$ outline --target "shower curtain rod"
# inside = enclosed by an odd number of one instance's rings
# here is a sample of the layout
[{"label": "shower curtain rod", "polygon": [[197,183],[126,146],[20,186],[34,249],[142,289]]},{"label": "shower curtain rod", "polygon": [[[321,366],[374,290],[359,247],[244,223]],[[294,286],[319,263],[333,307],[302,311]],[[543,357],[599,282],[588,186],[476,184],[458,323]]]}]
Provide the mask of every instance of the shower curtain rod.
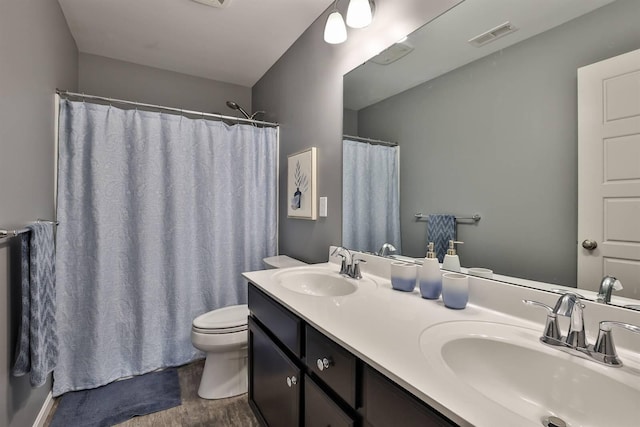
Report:
[{"label": "shower curtain rod", "polygon": [[56,93],[62,97],[71,97],[85,99],[99,100],[110,103],[115,103],[147,108],[157,109],[174,112],[181,114],[187,114],[197,116],[213,118],[224,120],[241,122],[251,124],[255,124],[272,127],[279,127],[278,123],[269,122],[224,115],[212,113],[199,112],[195,111],[170,107],[158,105],[142,103],[112,98],[71,92],[64,90],[56,89]]},{"label": "shower curtain rod", "polygon": [[379,140],[362,137],[347,135],[343,135],[343,138],[345,138],[359,142],[364,142],[369,143],[375,145],[391,146],[392,147],[398,146],[398,143]]}]

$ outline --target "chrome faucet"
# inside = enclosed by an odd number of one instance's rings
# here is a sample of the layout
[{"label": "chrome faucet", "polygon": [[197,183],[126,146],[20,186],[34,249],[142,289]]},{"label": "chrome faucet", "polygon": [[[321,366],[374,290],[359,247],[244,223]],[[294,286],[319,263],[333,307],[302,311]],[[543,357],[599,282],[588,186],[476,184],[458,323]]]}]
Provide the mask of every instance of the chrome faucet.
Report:
[{"label": "chrome faucet", "polygon": [[361,263],[366,263],[364,259],[357,258],[347,249],[343,247],[338,247],[333,250],[331,254],[333,256],[339,256],[342,258],[341,267],[339,274],[355,279],[361,279],[362,277],[360,266]]},{"label": "chrome faucet", "polygon": [[611,276],[606,276],[602,279],[596,301],[600,303],[609,304],[611,300],[611,295],[613,290],[618,290],[622,289],[622,285],[615,277]]},{"label": "chrome faucet", "polygon": [[391,254],[396,252],[397,250],[392,244],[388,243],[384,243],[381,247],[376,254],[376,255],[381,256],[386,256],[391,255]]},{"label": "chrome faucet", "polygon": [[[622,362],[617,355],[611,332],[613,326],[621,327],[633,332],[640,334],[640,327],[622,322],[612,321],[600,321],[598,335],[595,345],[589,345],[586,340],[583,313],[584,306],[576,293],[566,293],[559,298],[554,308],[540,302],[528,300],[522,300],[525,304],[543,307],[548,311],[547,319],[544,331],[540,341],[545,344],[579,357],[595,361],[608,366],[618,367],[622,366]],[[566,337],[561,336],[556,319],[558,315],[570,317],[570,326]]]},{"label": "chrome faucet", "polygon": [[[537,306],[545,308],[548,312],[544,333],[540,340],[544,343],[551,346],[559,346],[579,350],[584,350],[587,348],[586,335],[584,326],[583,311],[584,306],[580,301],[579,295],[569,292],[560,296],[553,308],[545,304],[536,301],[526,300],[522,300],[525,304]],[[570,317],[570,323],[566,338],[561,335],[557,322],[557,315],[566,317]]]}]

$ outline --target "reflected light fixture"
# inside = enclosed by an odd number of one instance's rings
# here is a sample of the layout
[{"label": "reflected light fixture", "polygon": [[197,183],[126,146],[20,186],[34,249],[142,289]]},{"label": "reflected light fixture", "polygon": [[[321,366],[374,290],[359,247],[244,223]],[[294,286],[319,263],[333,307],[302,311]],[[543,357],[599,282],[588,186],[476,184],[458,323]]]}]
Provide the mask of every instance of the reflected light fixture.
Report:
[{"label": "reflected light fixture", "polygon": [[366,27],[372,22],[373,12],[373,3],[368,0],[350,0],[347,12],[346,22],[349,27],[358,29]]},{"label": "reflected light fixture", "polygon": [[344,20],[337,8],[338,0],[336,0],[334,4],[333,10],[328,17],[325,27],[324,34],[324,41],[330,44],[339,44],[345,42],[347,38],[347,32]]}]

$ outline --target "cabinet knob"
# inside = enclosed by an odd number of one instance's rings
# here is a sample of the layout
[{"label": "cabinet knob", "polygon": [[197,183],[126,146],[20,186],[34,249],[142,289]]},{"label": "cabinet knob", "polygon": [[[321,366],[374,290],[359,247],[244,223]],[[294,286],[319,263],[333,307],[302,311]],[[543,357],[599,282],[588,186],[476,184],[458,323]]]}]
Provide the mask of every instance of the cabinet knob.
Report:
[{"label": "cabinet knob", "polygon": [[288,386],[289,387],[291,388],[292,386],[297,384],[297,378],[294,376],[290,376],[292,377],[287,377],[286,381]]},{"label": "cabinet knob", "polygon": [[320,371],[322,371],[329,368],[333,363],[332,363],[331,359],[325,357],[321,359],[319,358],[316,363],[317,367]]}]

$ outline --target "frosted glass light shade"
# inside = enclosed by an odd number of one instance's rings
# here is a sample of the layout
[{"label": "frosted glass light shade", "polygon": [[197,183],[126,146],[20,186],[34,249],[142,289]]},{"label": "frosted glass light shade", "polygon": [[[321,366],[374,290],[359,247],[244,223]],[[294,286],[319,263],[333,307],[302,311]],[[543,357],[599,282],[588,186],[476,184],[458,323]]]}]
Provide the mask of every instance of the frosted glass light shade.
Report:
[{"label": "frosted glass light shade", "polygon": [[350,0],[349,6],[348,6],[346,22],[349,27],[354,28],[363,28],[369,25],[372,21],[372,12],[369,0]]},{"label": "frosted glass light shade", "polygon": [[324,34],[324,38],[325,42],[332,44],[339,44],[344,42],[347,38],[347,32],[346,28],[345,23],[339,11],[335,10],[328,17],[325,27]]}]

